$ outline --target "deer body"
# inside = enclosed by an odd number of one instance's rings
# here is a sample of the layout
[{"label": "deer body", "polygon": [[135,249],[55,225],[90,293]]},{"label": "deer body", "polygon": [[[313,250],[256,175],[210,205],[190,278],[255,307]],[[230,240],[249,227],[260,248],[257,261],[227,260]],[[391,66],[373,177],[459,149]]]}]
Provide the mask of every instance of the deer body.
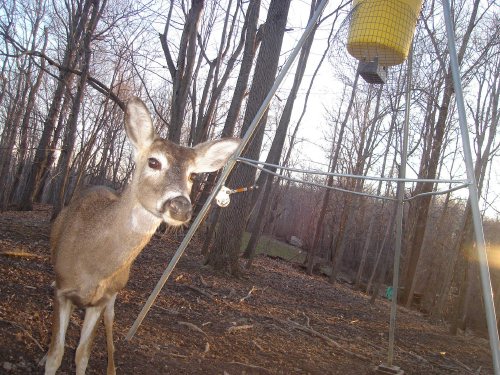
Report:
[{"label": "deer body", "polygon": [[94,187],[74,198],[68,206],[64,208],[53,223],[50,242],[56,279],[52,336],[44,374],[55,374],[61,363],[64,351],[64,338],[71,313],[74,306],[86,309],[85,316],[75,360],[77,374],[84,374],[88,363],[93,336],[98,322],[103,315],[106,332],[108,357],[107,375],[115,374],[112,328],[114,317],[114,304],[117,294],[127,283],[132,263],[151,238],[159,224],[163,221],[171,225],[182,225],[191,219],[191,204],[189,197],[191,186],[190,175],[194,173],[210,172],[221,168],[239,144],[239,140],[229,139],[207,142],[192,148],[183,147],[160,138],[155,134],[148,110],[139,98],[133,98],[128,102],[125,117],[125,126],[128,138],[134,146],[136,167],[131,182],[120,195],[105,187]]}]

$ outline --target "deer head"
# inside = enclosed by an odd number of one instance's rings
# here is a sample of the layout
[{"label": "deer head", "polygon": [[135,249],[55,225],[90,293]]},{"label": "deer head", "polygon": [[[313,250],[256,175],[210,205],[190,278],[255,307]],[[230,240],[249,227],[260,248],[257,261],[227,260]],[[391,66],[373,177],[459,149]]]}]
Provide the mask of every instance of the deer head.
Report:
[{"label": "deer head", "polygon": [[211,172],[220,169],[238,146],[240,141],[232,138],[205,142],[192,148],[183,147],[161,138],[155,133],[150,114],[143,102],[137,98],[133,98],[128,102],[125,118],[125,127],[127,135],[133,146],[136,169],[131,185],[133,195],[144,209],[155,216],[162,219],[169,225],[181,225],[191,218],[192,210],[189,196],[194,176],[198,173]]}]

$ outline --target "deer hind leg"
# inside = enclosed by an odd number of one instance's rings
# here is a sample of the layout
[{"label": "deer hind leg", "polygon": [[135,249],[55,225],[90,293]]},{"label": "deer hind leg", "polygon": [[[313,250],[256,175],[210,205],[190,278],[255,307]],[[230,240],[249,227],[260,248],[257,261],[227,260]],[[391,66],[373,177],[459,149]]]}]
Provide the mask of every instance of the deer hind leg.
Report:
[{"label": "deer hind leg", "polygon": [[72,302],[64,296],[60,295],[56,289],[54,300],[54,306],[51,341],[45,365],[45,375],[51,375],[55,374],[62,361],[64,350],[65,337],[73,306]]},{"label": "deer hind leg", "polygon": [[84,375],[88,364],[91,349],[97,324],[100,318],[103,311],[104,306],[93,306],[91,307],[87,307],[85,312],[85,316],[81,332],[79,343],[76,352],[75,360],[76,366],[76,375]]},{"label": "deer hind leg", "polygon": [[106,304],[104,312],[104,322],[106,333],[107,346],[108,358],[107,371],[107,375],[115,375],[116,371],[114,361],[114,349],[113,334],[114,310],[114,306],[117,294],[115,293]]}]

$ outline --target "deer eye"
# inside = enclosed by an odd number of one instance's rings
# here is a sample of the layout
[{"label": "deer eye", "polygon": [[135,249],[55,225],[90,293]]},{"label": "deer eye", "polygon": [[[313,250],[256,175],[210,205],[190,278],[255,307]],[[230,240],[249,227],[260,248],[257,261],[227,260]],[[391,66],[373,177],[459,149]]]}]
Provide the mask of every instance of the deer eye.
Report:
[{"label": "deer eye", "polygon": [[190,173],[189,177],[188,178],[190,182],[194,182],[197,176],[197,174],[195,173]]},{"label": "deer eye", "polygon": [[148,166],[152,169],[156,170],[160,170],[161,168],[161,162],[154,158],[148,158]]}]

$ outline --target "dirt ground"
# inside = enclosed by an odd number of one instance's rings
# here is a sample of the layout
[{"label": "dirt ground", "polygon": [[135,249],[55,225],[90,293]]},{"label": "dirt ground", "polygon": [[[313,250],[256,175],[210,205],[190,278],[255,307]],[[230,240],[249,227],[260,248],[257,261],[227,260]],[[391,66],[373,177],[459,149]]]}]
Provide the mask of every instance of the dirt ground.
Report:
[{"label": "dirt ground", "polygon": [[[115,337],[117,373],[123,374],[368,374],[387,357],[389,304],[384,299],[371,306],[367,297],[345,285],[331,285],[321,276],[308,276],[296,265],[262,256],[254,262],[254,267],[240,279],[228,278],[200,265],[199,241],[193,241],[132,340],[126,341],[125,336],[178,245],[178,240],[166,235],[161,238],[154,238],[135,263],[128,286],[120,293],[116,304]],[[34,212],[6,212],[0,214],[0,358],[0,374],[38,374],[44,372],[39,364],[49,345],[51,323],[53,275],[49,257],[49,207],[39,205]],[[488,340],[469,333],[455,337],[448,334],[445,325],[429,322],[421,313],[399,308],[394,363],[408,374],[493,374]],[[73,360],[82,320],[82,311],[74,311],[66,339],[66,350],[60,374],[74,374]],[[92,353],[87,374],[104,374],[106,369],[106,352],[102,321]]]}]

